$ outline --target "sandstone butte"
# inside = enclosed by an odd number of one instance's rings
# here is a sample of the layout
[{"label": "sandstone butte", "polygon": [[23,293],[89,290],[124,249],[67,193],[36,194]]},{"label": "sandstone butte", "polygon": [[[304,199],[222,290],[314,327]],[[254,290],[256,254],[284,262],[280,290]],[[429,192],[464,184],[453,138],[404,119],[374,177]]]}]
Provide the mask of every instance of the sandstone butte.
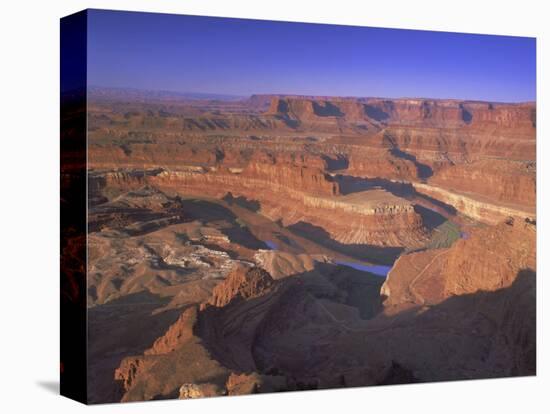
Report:
[{"label": "sandstone butte", "polygon": [[[107,92],[92,91],[88,108],[89,209],[88,266],[90,401],[99,402],[202,397],[266,392],[535,374],[536,116],[534,103],[509,104],[450,100],[315,97],[284,95],[256,95],[241,101],[176,100],[170,101],[138,101]],[[390,269],[387,278],[376,275],[377,269]]]}]

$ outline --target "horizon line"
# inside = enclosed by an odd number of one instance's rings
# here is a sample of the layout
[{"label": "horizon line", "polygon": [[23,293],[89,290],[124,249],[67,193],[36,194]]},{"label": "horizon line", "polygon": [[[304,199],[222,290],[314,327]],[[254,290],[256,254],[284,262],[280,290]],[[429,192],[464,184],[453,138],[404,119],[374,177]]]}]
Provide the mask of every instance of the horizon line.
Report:
[{"label": "horizon line", "polygon": [[[237,99],[248,99],[254,96],[300,97],[309,98],[336,98],[359,99],[376,99],[399,100],[421,100],[444,101],[455,101],[479,103],[518,104],[536,104],[537,100],[513,101],[507,101],[472,98],[440,97],[418,96],[380,96],[358,95],[305,94],[295,93],[258,92],[247,94],[239,94],[199,91],[189,91],[165,89],[142,88],[125,86],[109,86],[93,84],[86,87],[89,88],[123,90],[129,90],[143,92],[150,92],[186,95],[216,95],[222,97]],[[187,100],[218,100],[214,98],[196,98],[188,97]]]}]

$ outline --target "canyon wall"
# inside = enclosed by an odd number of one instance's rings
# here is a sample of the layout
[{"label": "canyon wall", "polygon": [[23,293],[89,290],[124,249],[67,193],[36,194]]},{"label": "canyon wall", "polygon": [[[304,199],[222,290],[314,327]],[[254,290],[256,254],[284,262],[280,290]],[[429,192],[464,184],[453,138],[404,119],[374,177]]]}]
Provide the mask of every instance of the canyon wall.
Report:
[{"label": "canyon wall", "polygon": [[481,291],[492,291],[510,287],[521,272],[526,269],[536,270],[536,253],[533,249],[536,237],[536,226],[523,220],[515,220],[508,223],[501,223],[495,226],[481,227],[471,231],[467,238],[459,240],[449,248],[407,254],[400,257],[389,274],[381,290],[385,298],[384,306],[389,309],[394,306],[412,304],[419,305],[436,304],[453,296],[477,293]]},{"label": "canyon wall", "polygon": [[479,194],[497,204],[510,204],[527,208],[534,208],[536,201],[536,174],[534,162],[519,162],[518,161],[500,160],[482,160],[471,163],[453,166],[440,170],[430,179],[430,183],[454,191]]},{"label": "canyon wall", "polygon": [[496,203],[490,199],[480,199],[478,195],[458,193],[435,186],[429,184],[415,183],[414,187],[417,192],[439,200],[452,207],[463,214],[475,220],[490,224],[496,224],[511,218],[527,219],[531,221],[536,221],[535,209],[525,206],[510,207]]},{"label": "canyon wall", "polygon": [[139,188],[148,184],[165,191],[186,196],[209,197],[220,199],[229,196],[244,197],[249,207],[258,211],[273,220],[281,220],[284,226],[305,222],[320,227],[327,231],[332,239],[344,244],[369,244],[381,246],[419,246],[426,240],[427,232],[421,218],[410,203],[382,190],[374,190],[346,196],[339,195],[339,187],[337,182],[331,180],[322,170],[300,166],[289,166],[263,163],[259,164],[252,163],[242,171],[219,170],[213,171],[191,168],[184,171],[155,171],[145,174],[138,172],[133,173],[113,172],[101,174],[90,179],[90,192],[93,197],[100,198],[103,188],[118,189],[122,191]]}]

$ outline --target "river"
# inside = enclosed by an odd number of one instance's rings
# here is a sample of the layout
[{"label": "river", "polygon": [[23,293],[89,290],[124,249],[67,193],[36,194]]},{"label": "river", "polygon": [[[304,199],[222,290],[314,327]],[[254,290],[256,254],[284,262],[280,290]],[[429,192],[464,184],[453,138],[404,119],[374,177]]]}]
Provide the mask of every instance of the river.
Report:
[{"label": "river", "polygon": [[382,277],[386,277],[390,270],[391,270],[392,266],[382,265],[369,265],[352,262],[336,260],[334,263],[341,265],[350,267],[357,270],[371,273]]}]

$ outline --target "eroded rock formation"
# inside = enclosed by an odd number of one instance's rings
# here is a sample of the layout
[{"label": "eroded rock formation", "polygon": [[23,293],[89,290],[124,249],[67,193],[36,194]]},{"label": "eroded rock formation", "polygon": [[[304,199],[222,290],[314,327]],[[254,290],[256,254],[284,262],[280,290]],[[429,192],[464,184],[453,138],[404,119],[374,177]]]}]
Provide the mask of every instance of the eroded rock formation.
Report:
[{"label": "eroded rock formation", "polygon": [[381,293],[386,297],[385,306],[400,305],[410,303],[418,305],[435,304],[452,296],[474,294],[480,291],[489,292],[510,287],[523,269],[535,269],[535,251],[531,248],[534,244],[536,236],[535,226],[527,221],[513,220],[499,225],[473,229],[466,239],[459,240],[451,248],[406,254],[399,258],[382,287]]},{"label": "eroded rock formation", "polygon": [[533,103],[509,104],[448,100],[355,98],[259,95],[240,101],[152,99],[146,102],[95,91],[89,106],[88,243],[89,351],[91,358],[89,381],[91,402],[203,397],[281,391],[535,374],[536,114]]}]

